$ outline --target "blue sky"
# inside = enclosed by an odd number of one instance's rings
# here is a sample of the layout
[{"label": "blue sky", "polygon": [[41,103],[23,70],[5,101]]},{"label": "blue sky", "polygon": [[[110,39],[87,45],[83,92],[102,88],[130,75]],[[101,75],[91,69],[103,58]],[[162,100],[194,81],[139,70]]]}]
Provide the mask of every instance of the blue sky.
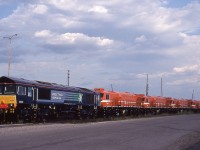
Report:
[{"label": "blue sky", "polygon": [[175,8],[179,8],[183,7],[192,2],[196,2],[193,0],[167,0],[167,5],[170,7]]},{"label": "blue sky", "polygon": [[20,77],[35,80],[39,80],[67,84],[67,69],[71,72],[70,84],[76,86],[81,86],[89,88],[103,87],[109,90],[112,83],[114,89],[118,91],[125,91],[137,93],[145,93],[146,74],[149,74],[149,95],[160,95],[160,84],[161,76],[163,79],[163,90],[164,96],[183,98],[191,98],[193,89],[195,92],[195,99],[200,99],[200,59],[200,1],[195,0],[126,0],[122,1],[116,0],[89,0],[86,2],[79,0],[75,1],[65,0],[37,0],[33,1],[27,0],[20,0],[16,1],[12,0],[0,0],[0,66],[0,76],[7,76],[7,60],[8,40],[1,37],[19,34],[12,39],[11,56],[11,76]]}]

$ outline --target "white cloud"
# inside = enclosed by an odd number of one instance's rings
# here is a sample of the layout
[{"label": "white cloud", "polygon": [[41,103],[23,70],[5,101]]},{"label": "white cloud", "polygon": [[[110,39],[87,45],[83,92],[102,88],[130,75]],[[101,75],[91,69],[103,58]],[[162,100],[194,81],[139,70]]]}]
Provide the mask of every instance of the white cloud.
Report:
[{"label": "white cloud", "polygon": [[75,18],[71,17],[71,18],[64,15],[58,14],[52,15],[53,19],[54,18],[53,22],[54,22],[56,26],[60,26],[66,28],[75,28],[84,26],[84,22],[80,21]]},{"label": "white cloud", "polygon": [[79,4],[75,2],[77,1],[63,0],[44,0],[43,2],[51,5],[59,9],[66,10],[74,9],[80,7],[77,5]]},{"label": "white cloud", "polygon": [[38,31],[35,33],[35,37],[43,37],[43,38],[51,36],[51,32],[48,30],[41,30],[43,31]]},{"label": "white cloud", "polygon": [[43,5],[39,5],[35,6],[35,8],[33,10],[34,13],[39,14],[45,14],[47,12],[48,8],[47,6]]},{"label": "white cloud", "polygon": [[92,12],[101,13],[107,13],[108,11],[105,7],[101,6],[94,6],[88,10],[88,12]]},{"label": "white cloud", "polygon": [[94,44],[94,43],[99,46],[109,46],[113,44],[114,43],[113,40],[107,38],[97,37],[91,37],[87,35],[80,33],[68,33],[60,34],[52,33],[51,31],[47,30],[41,30],[43,31],[38,31],[35,33],[35,37],[43,38],[46,42],[46,43],[53,44],[58,44],[56,45],[63,44],[78,44],[83,43],[90,44]]},{"label": "white cloud", "polygon": [[140,35],[142,36],[136,37],[135,41],[138,42],[146,42],[147,39],[145,35]]},{"label": "white cloud", "polygon": [[180,73],[193,72],[199,72],[200,70],[200,65],[191,65],[189,66],[177,67],[173,68],[173,71],[177,72],[175,73]]},{"label": "white cloud", "polygon": [[113,44],[114,43],[113,40],[112,40],[105,38],[95,38],[95,40],[96,40],[98,45],[103,46],[108,46]]},{"label": "white cloud", "polygon": [[195,77],[191,78],[187,78],[174,80],[175,81],[169,82],[166,84],[175,86],[180,85],[185,86],[183,85],[190,84],[192,86],[198,83],[199,81],[200,83],[200,80],[197,78],[193,78]]}]

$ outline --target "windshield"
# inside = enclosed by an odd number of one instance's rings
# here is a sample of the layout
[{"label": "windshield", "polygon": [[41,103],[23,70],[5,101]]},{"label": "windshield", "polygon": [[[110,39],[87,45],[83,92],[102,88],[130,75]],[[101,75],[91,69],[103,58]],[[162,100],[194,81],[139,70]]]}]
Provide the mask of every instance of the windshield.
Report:
[{"label": "windshield", "polygon": [[102,93],[100,93],[100,98],[103,98],[104,94]]},{"label": "windshield", "polygon": [[5,85],[5,94],[15,94],[16,92],[16,86],[14,85]]}]

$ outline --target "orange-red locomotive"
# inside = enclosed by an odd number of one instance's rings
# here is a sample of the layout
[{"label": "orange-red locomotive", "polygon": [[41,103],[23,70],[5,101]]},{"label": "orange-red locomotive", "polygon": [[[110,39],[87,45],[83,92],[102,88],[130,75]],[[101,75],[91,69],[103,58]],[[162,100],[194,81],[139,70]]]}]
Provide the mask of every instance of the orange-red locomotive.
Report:
[{"label": "orange-red locomotive", "polygon": [[[167,113],[175,113],[179,112],[188,111],[199,112],[200,110],[200,101],[195,100],[177,99],[169,97],[153,96],[146,96],[143,94],[137,94],[126,92],[107,91],[102,88],[95,88],[95,91],[100,93],[101,104],[101,108],[105,109],[104,110],[104,115],[106,116],[115,114],[130,115],[134,115],[147,114],[152,113],[150,114]],[[110,115],[109,112],[113,112]]]}]

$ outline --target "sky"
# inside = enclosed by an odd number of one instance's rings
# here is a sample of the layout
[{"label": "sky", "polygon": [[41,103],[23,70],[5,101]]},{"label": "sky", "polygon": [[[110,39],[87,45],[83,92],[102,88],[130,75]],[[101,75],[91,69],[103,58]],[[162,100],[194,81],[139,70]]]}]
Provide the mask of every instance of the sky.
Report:
[{"label": "sky", "polygon": [[[111,91],[111,85],[115,91],[123,91],[137,93],[145,93],[148,73],[149,95],[157,96],[161,95],[161,77],[162,81],[163,96],[179,98],[191,99],[194,92],[194,99],[200,100],[200,0],[98,0],[88,0],[86,1],[78,0],[0,0],[0,76],[8,76],[8,54],[9,42],[11,41],[11,63],[10,76],[33,80],[37,80],[62,84],[67,84],[67,78],[68,70],[70,70],[70,85],[83,87],[91,89],[101,87]],[[3,37],[10,37],[15,34],[18,36],[13,36],[11,40]]]}]

